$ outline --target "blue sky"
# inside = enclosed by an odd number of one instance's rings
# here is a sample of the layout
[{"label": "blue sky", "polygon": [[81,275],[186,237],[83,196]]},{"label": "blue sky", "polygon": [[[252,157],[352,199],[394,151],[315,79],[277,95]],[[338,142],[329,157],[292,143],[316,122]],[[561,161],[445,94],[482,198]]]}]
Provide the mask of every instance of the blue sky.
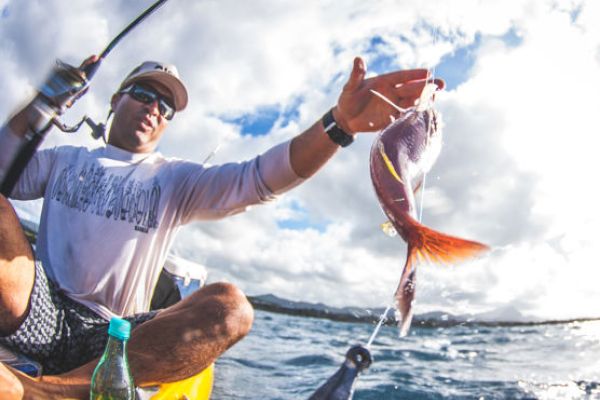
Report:
[{"label": "blue sky", "polygon": [[[297,106],[302,101],[299,100],[282,108],[281,104],[268,105],[257,108],[253,112],[234,117],[222,117],[226,121],[239,126],[243,135],[260,136],[268,134],[273,128],[276,123],[282,126],[286,126],[290,120],[299,118]],[[442,77],[446,82],[447,90],[454,90],[461,84],[467,81],[470,75],[470,71],[475,61],[476,53],[482,41],[481,34],[476,34],[472,42],[464,46],[458,47],[446,54],[436,63],[426,67],[436,75]],[[385,46],[385,40],[376,35],[370,39],[370,44],[366,51],[375,55],[368,66],[371,71],[377,73],[383,73],[397,68],[394,58],[386,54],[378,54],[378,46]],[[496,37],[508,46],[513,47],[519,46],[521,39],[512,27],[503,34]]]},{"label": "blue sky", "polygon": [[[251,2],[182,0],[169,2],[118,46],[98,71],[89,93],[64,117],[75,121],[85,113],[99,120],[105,118],[109,97],[133,65],[150,58],[176,63],[190,90],[190,107],[173,120],[160,148],[164,154],[202,162],[213,149],[220,148],[210,162],[214,164],[250,158],[308,128],[335,103],[356,55],[365,57],[369,75],[400,68],[432,68],[449,86],[435,101],[444,121],[444,148],[426,181],[424,223],[441,231],[479,240],[491,245],[495,251],[473,262],[450,268],[428,267],[420,269],[416,311],[484,312],[510,306],[521,314],[539,318],[598,316],[595,306],[600,300],[594,249],[600,246],[596,228],[600,222],[597,194],[589,188],[599,164],[593,121],[597,102],[591,97],[600,85],[600,35],[598,2],[587,0],[462,1],[399,1],[282,2],[258,0]],[[249,294],[272,293],[292,299],[339,305],[386,306],[396,286],[406,252],[402,240],[385,236],[378,227],[385,221],[374,195],[368,173],[368,157],[373,135],[363,135],[336,156],[316,177],[274,202],[222,221],[194,223],[183,230],[172,252],[208,266],[210,280],[232,281]],[[57,57],[76,65],[89,54],[100,51],[133,18],[152,2],[49,0],[43,3],[30,0],[0,1],[0,70],[7,79],[0,81],[0,107],[5,118],[34,91]],[[84,131],[69,137],[53,132],[43,145],[73,144],[98,147]],[[18,205],[35,216],[40,203]]]}]

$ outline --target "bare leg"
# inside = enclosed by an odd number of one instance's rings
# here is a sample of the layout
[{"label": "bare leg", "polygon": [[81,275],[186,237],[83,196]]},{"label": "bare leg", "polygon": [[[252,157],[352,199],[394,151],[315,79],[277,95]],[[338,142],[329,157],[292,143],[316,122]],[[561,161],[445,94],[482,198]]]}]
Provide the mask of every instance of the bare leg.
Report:
[{"label": "bare leg", "polygon": [[0,195],[0,335],[7,335],[13,333],[20,325],[28,314],[29,300],[33,286],[35,270],[31,248],[23,232],[13,207],[4,196]]},{"label": "bare leg", "polygon": [[[4,196],[0,195],[0,336],[10,335],[19,327],[28,314],[29,300],[33,286],[35,272],[31,248],[22,230],[17,216],[12,206]],[[0,399],[22,399],[24,394],[24,387],[20,380],[31,381],[32,380],[0,363]],[[30,398],[45,398],[42,394],[34,389]]]},{"label": "bare leg", "polygon": [[233,285],[224,283],[217,283],[208,286],[158,314],[155,318],[134,330],[128,350],[135,380],[138,385],[145,385],[157,382],[166,382],[180,380],[198,373],[207,367],[229,348],[250,332],[253,320],[253,309],[243,293]]},{"label": "bare leg", "polygon": [[[243,293],[233,285],[224,283],[216,283],[205,287],[174,305],[160,312],[156,317],[134,329],[128,348],[128,357],[136,385],[142,386],[160,382],[166,382],[184,379],[200,372],[212,363],[231,346],[241,339],[249,332],[253,319],[253,310]],[[63,378],[89,380],[97,361],[95,361],[60,376]]]},{"label": "bare leg", "polygon": [[[202,289],[169,308],[162,311],[153,319],[134,329],[128,347],[128,356],[136,385],[144,386],[159,382],[166,382],[180,380],[199,373],[213,362],[224,352],[248,333],[253,322],[253,310],[243,293],[233,285],[224,283],[216,283]],[[98,359],[69,372],[58,376],[45,376],[37,381],[20,374],[14,373],[24,388],[25,397],[5,397],[9,399],[35,399],[88,398],[91,375]],[[2,371],[0,367],[0,386],[2,386]]]},{"label": "bare leg", "polygon": [[61,384],[61,385],[49,383],[34,379],[0,363],[0,399],[5,400],[42,400],[65,399],[85,399],[89,398],[89,384]]},{"label": "bare leg", "polygon": [[[158,382],[176,381],[199,373],[218,358],[224,352],[248,333],[253,322],[253,310],[243,293],[232,284],[218,283],[207,286],[171,307],[162,311],[152,320],[141,325],[134,330],[128,346],[128,356],[136,385],[142,386]],[[18,328],[27,315],[35,271],[31,249],[23,233],[16,215],[10,203],[0,194],[0,335],[10,334]],[[34,379],[13,370],[0,363],[0,399],[42,399],[87,398],[92,373],[98,359],[74,370],[60,376],[45,376],[40,379]]]}]

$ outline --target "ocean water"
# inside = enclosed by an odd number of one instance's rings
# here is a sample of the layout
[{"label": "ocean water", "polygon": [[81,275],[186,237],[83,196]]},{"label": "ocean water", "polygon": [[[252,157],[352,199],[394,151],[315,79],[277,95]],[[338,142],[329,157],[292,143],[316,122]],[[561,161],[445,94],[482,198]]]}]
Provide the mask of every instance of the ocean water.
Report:
[{"label": "ocean water", "polygon": [[[394,327],[383,327],[370,349],[375,362],[358,378],[353,399],[562,399],[600,399],[600,321],[519,326],[460,326],[437,328],[425,328],[413,327],[408,337],[399,338]],[[357,343],[366,344],[375,325],[363,323],[348,323],[256,311],[254,327],[249,335],[221,357],[216,364],[213,399],[306,399],[338,369],[348,348]]]}]

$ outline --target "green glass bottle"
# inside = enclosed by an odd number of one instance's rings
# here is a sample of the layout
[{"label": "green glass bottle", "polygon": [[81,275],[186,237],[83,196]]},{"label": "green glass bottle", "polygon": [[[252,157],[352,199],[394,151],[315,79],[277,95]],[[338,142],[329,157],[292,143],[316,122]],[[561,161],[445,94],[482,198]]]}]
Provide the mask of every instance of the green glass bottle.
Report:
[{"label": "green glass bottle", "polygon": [[135,388],[129,367],[126,350],[126,343],[130,336],[131,326],[128,321],[116,317],[111,319],[108,332],[108,341],[104,352],[92,376],[90,395],[90,400],[135,400]]}]

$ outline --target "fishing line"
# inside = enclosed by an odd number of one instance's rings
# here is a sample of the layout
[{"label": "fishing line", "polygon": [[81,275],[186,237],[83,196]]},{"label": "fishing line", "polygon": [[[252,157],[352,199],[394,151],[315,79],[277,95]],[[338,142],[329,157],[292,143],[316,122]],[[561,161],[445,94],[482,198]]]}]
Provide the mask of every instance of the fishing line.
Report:
[{"label": "fishing line", "polygon": [[[427,171],[423,175],[421,190],[420,207],[418,220],[421,224],[422,222],[424,203],[424,197],[426,186]],[[434,51],[438,41],[439,30],[436,26],[433,30],[432,47],[433,45]],[[432,82],[435,82],[436,68],[434,62],[433,65],[428,70]],[[429,99],[431,105],[433,100]]]},{"label": "fishing line", "polygon": [[427,174],[425,173],[424,173],[421,186],[420,206],[418,221],[422,223],[423,212],[424,204],[424,197],[426,181]]},{"label": "fishing line", "polygon": [[[388,305],[381,315],[365,347],[370,350],[372,344],[379,332],[383,324],[387,319],[387,315],[392,308],[395,308],[391,305]],[[418,219],[419,223],[422,223],[424,204],[424,197],[426,186],[426,181],[427,173],[424,173],[421,184],[421,192]],[[405,113],[412,108],[405,109],[398,106],[385,96],[377,91],[370,89],[370,92],[374,95],[393,107],[402,114]],[[434,28],[433,33],[432,45],[435,49],[438,39],[438,28]],[[433,83],[435,80],[435,63],[433,66],[428,68],[428,72],[431,80]],[[431,105],[432,99],[428,99]]]},{"label": "fishing line", "polygon": [[383,324],[387,319],[387,315],[392,308],[393,306],[388,305],[384,312],[381,314],[378,322],[368,341],[368,342],[365,347],[370,350],[370,348],[374,340]]},{"label": "fishing line", "polygon": [[370,92],[378,97],[390,105],[402,114],[406,113],[409,110],[400,107],[394,103],[384,95],[373,89],[369,89]]},{"label": "fishing line", "polygon": [[208,161],[214,157],[220,148],[221,144],[222,143],[218,143],[212,152],[207,155],[207,156],[202,163],[202,165],[206,164]]}]

